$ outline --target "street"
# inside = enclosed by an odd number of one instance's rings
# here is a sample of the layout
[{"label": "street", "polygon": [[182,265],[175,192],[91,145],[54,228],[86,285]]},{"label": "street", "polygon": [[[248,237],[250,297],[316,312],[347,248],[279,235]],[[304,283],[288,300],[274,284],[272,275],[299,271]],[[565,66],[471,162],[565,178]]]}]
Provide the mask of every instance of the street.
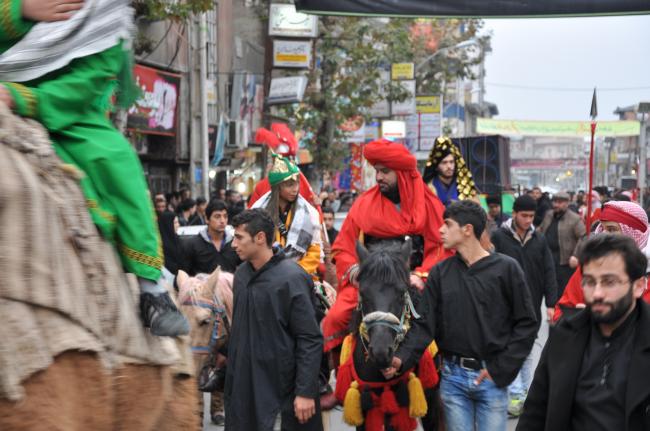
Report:
[{"label": "street", "polygon": [[[348,431],[354,429],[343,422],[342,415],[342,408],[338,407],[328,414],[324,415],[324,419],[325,431]],[[533,348],[533,359],[535,367],[539,361],[542,349],[548,337],[548,323],[544,320],[539,332]],[[207,409],[209,405],[208,395],[206,393],[205,398],[205,403],[206,409],[204,413],[204,431],[220,431],[224,428],[210,424],[209,413]],[[517,424],[517,419],[510,419],[508,422],[508,431],[514,431]],[[545,316],[545,310],[543,309],[542,315]],[[420,426],[417,430],[421,430]]]}]

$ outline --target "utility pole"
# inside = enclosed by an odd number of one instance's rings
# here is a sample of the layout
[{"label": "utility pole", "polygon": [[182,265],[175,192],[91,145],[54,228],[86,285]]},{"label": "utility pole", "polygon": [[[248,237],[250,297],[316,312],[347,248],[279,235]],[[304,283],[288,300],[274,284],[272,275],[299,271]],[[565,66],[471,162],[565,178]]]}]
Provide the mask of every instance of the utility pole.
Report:
[{"label": "utility pole", "polygon": [[200,136],[202,161],[202,175],[201,175],[203,195],[208,200],[210,195],[209,184],[209,145],[208,122],[208,111],[207,88],[206,82],[207,76],[207,41],[206,37],[207,27],[207,13],[203,12],[200,17],[199,40],[200,46],[199,50],[200,56],[200,76],[199,80],[201,124]]},{"label": "utility pole", "polygon": [[638,180],[639,194],[639,201],[641,206],[645,209],[644,194],[646,186],[646,178],[647,174],[646,167],[647,154],[646,131],[647,126],[646,121],[646,113],[642,112],[641,124],[640,125],[639,148],[640,157],[639,158]]}]

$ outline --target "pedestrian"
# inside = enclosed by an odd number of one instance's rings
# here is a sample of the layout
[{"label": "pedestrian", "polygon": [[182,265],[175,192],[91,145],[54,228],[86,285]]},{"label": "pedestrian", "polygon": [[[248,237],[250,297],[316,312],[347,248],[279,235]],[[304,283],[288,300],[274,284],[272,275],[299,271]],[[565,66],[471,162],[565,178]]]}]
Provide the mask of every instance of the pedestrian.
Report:
[{"label": "pedestrian", "polygon": [[326,352],[338,348],[347,334],[352,313],[358,302],[358,290],[355,282],[359,266],[356,251],[356,243],[360,238],[366,248],[371,248],[378,243],[388,241],[403,241],[406,236],[411,236],[417,244],[411,260],[411,284],[422,289],[430,267],[449,255],[443,248],[438,230],[442,224],[443,205],[426,186],[418,172],[416,160],[404,145],[381,139],[365,145],[363,155],[376,171],[377,185],[363,193],[355,202],[344,221],[332,250],[335,261],[339,282],[337,300],[323,320],[323,330]]},{"label": "pedestrian", "polygon": [[113,125],[107,115],[114,100],[119,107],[128,108],[139,95],[132,79],[132,54],[130,50],[133,24],[133,11],[128,0],[73,1],[69,0],[23,0],[4,2],[0,8],[2,42],[0,64],[0,102],[18,115],[36,120],[46,128],[54,149],[63,162],[79,169],[80,184],[91,218],[105,239],[114,245],[125,271],[138,276],[143,324],[156,336],[174,336],[189,333],[189,324],[172,302],[162,280],[163,257],[159,242],[153,208],[141,163],[133,147]]},{"label": "pedestrian", "polygon": [[488,207],[488,233],[492,233],[502,226],[503,223],[510,219],[510,217],[502,212],[502,203],[501,194],[496,195],[488,196],[486,200]]},{"label": "pedestrian", "polygon": [[178,205],[177,212],[179,222],[182,227],[190,225],[190,220],[196,212],[196,200],[189,198],[184,200]]},{"label": "pedestrian", "polygon": [[542,192],[541,188],[536,186],[531,189],[530,194],[537,202],[537,208],[535,218],[533,223],[535,227],[539,227],[544,219],[546,214],[552,207],[551,201],[548,199],[548,195]]},{"label": "pedestrian", "polygon": [[631,238],[620,235],[597,235],[585,242],[579,257],[583,277],[582,284],[586,308],[560,322],[552,328],[540,359],[530,391],[517,427],[518,431],[550,431],[561,430],[584,431],[646,431],[650,429],[650,374],[647,369],[650,359],[650,306],[640,300],[646,286],[647,259]]},{"label": "pedestrian", "polygon": [[263,195],[253,204],[252,208],[264,208],[270,215],[276,226],[274,242],[284,249],[286,256],[292,258],[310,275],[316,276],[321,262],[322,247],[320,214],[300,193],[300,170],[292,161],[284,157],[274,155],[274,163],[268,175],[268,179],[271,189]]},{"label": "pedestrian", "polygon": [[243,263],[235,274],[233,287],[234,293],[233,319],[228,351],[228,363],[225,391],[226,421],[225,429],[229,431],[272,431],[276,418],[280,414],[282,430],[319,430],[323,428],[318,399],[319,389],[318,377],[322,351],[322,337],[315,317],[312,279],[292,259],[286,259],[282,250],[271,248],[276,231],[273,221],[263,208],[242,211],[232,222],[235,229],[233,246]]},{"label": "pedestrian", "polygon": [[163,211],[158,217],[158,224],[162,245],[165,264],[164,267],[171,273],[175,275],[177,274],[178,270],[184,267],[184,251],[180,239],[177,234],[175,225],[176,215],[169,211]]},{"label": "pedestrian", "polygon": [[442,136],[436,139],[434,146],[431,151],[423,174],[423,178],[425,182],[438,197],[446,207],[453,201],[468,199],[477,199],[477,191],[472,176],[460,151],[450,138]]},{"label": "pedestrian", "polygon": [[330,245],[334,244],[335,241],[339,232],[334,226],[335,220],[335,214],[334,210],[330,207],[325,207],[322,209],[323,217],[323,221],[327,232],[328,238]]},{"label": "pedestrian", "polygon": [[586,233],[585,225],[580,216],[568,210],[569,200],[569,195],[565,192],[557,192],[553,197],[552,201],[553,209],[548,211],[545,215],[539,229],[545,236],[553,257],[555,264],[558,292],[558,297],[562,295],[566,285],[573,274],[577,266],[577,259],[576,255],[580,242]]},{"label": "pedestrian", "polygon": [[[557,297],[557,282],[555,274],[555,265],[549,248],[543,235],[534,228],[533,223],[537,203],[530,195],[522,195],[517,198],[513,205],[513,216],[492,234],[492,242],[496,252],[504,254],[511,257],[517,261],[523,270],[530,292],[539,329],[542,319],[541,310],[542,300],[545,299],[546,312],[544,318],[551,320]],[[532,380],[533,367],[532,362],[532,354],[528,354],[515,380],[509,387],[509,400],[508,413],[515,417],[521,414],[528,389]]]},{"label": "pedestrian", "polygon": [[210,274],[218,267],[223,271],[233,273],[241,262],[232,247],[233,236],[226,228],[228,224],[228,213],[226,203],[220,200],[212,200],[206,208],[207,225],[197,234],[183,239],[184,259],[185,263],[183,267],[184,271],[193,276],[199,273]]},{"label": "pedestrian", "polygon": [[164,194],[160,193],[155,195],[154,200],[154,208],[158,217],[159,216],[164,212],[167,211],[167,201]]},{"label": "pedestrian", "polygon": [[[632,238],[637,246],[644,254],[648,255],[648,244],[650,236],[650,228],[646,212],[636,202],[616,201],[611,201],[604,204],[600,217],[600,222],[594,233],[596,235],[604,233],[619,234]],[[564,313],[573,313],[575,309],[584,305],[584,296],[582,286],[582,274],[579,267],[569,281],[561,297],[556,305],[553,320],[557,321]],[[646,289],[643,298],[650,303],[650,289]]]},{"label": "pedestrian", "polygon": [[196,226],[206,225],[207,221],[206,210],[208,203],[205,198],[199,196],[196,200],[196,210],[194,214],[189,221],[189,225]]},{"label": "pedestrian", "polygon": [[447,431],[468,431],[475,430],[505,431],[507,426],[508,386],[516,377],[534,342],[538,326],[526,279],[518,263],[510,257],[497,253],[491,254],[482,247],[480,240],[486,224],[486,215],[480,205],[468,200],[451,203],[444,213],[444,223],[440,230],[445,249],[457,250],[455,255],[439,263],[431,269],[420,305],[422,319],[412,320],[413,325],[395,354],[392,367],[383,372],[388,379],[396,372],[409,369],[416,364],[425,348],[435,339],[442,359],[440,391]]}]

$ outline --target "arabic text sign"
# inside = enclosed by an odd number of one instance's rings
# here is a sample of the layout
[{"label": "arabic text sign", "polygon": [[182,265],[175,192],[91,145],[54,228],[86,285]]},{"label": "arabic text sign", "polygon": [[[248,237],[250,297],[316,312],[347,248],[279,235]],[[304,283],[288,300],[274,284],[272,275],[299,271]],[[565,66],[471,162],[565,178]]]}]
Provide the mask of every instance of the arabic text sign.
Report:
[{"label": "arabic text sign", "polygon": [[273,67],[309,68],[311,63],[312,51],[312,46],[311,41],[295,41],[277,40],[277,39],[273,41]]},{"label": "arabic text sign", "polygon": [[394,63],[391,67],[391,76],[393,80],[410,80],[414,79],[414,63]]},{"label": "arabic text sign", "polygon": [[165,72],[155,69],[140,65],[135,65],[134,72],[136,83],[142,92],[141,96],[128,111],[127,128],[147,134],[155,134],[167,136],[176,136],[176,118],[178,98],[180,91],[180,75]]},{"label": "arabic text sign", "polygon": [[296,12],[294,4],[270,4],[269,29],[269,36],[300,37],[315,38],[318,34],[318,17],[298,12]]},{"label": "arabic text sign", "polygon": [[[590,136],[591,132],[590,126],[590,122],[586,121],[581,122],[577,121],[573,122],[534,121],[500,120],[477,118],[477,132],[481,134],[494,134],[509,135],[532,136],[575,136],[579,137]],[[640,123],[637,121],[597,121],[596,135],[606,137],[629,136],[638,136],[640,133]]]}]

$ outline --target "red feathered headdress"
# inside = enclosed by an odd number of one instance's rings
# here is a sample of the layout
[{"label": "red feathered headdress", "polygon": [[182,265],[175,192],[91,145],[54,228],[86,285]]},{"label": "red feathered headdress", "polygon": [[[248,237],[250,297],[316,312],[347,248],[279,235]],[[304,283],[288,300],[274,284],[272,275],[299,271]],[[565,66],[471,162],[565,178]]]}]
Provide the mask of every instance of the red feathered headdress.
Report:
[{"label": "red feathered headdress", "polygon": [[285,156],[295,157],[298,149],[298,143],[294,135],[286,124],[278,123],[273,123],[271,126],[271,131],[264,128],[260,128],[256,131],[255,140],[256,143],[266,145],[280,155]]}]

